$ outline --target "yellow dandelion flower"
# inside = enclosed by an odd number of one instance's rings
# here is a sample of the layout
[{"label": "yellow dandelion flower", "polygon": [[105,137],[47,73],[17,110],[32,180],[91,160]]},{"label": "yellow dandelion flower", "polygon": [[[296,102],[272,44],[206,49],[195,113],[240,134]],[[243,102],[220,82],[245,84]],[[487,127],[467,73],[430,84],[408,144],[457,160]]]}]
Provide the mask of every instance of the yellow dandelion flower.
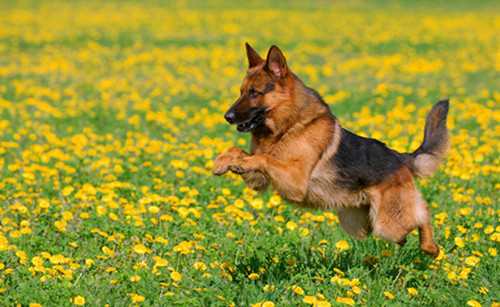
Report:
[{"label": "yellow dandelion flower", "polygon": [[254,199],[254,200],[250,202],[250,206],[256,210],[260,210],[263,209],[263,205],[264,203],[262,199],[258,198]]},{"label": "yellow dandelion flower", "polygon": [[279,206],[281,203],[281,197],[278,195],[274,195],[270,197],[268,206],[267,207],[271,208]]},{"label": "yellow dandelion flower", "polygon": [[50,206],[50,204],[48,200],[44,199],[40,199],[39,202],[39,208],[44,209],[48,209]]},{"label": "yellow dandelion flower", "polygon": [[133,294],[129,294],[129,295],[131,298],[133,303],[139,303],[144,301],[146,299],[142,296],[137,294],[131,293]]},{"label": "yellow dandelion flower", "polygon": [[134,252],[136,252],[138,254],[144,254],[148,252],[148,248],[146,248],[146,246],[142,244],[138,244],[133,247]]},{"label": "yellow dandelion flower", "polygon": [[290,221],[286,223],[286,228],[292,231],[296,229],[298,227],[297,223],[293,222],[294,221]]},{"label": "yellow dandelion flower", "polygon": [[408,288],[407,289],[408,293],[410,296],[414,296],[418,295],[418,290],[412,287]]},{"label": "yellow dandelion flower", "polygon": [[324,245],[328,246],[329,244],[327,240],[324,239],[318,242],[318,246]]},{"label": "yellow dandelion flower", "polygon": [[83,306],[85,303],[85,298],[81,296],[77,296],[73,298],[73,303],[78,306]]},{"label": "yellow dandelion flower", "polygon": [[44,265],[43,264],[43,259],[40,257],[36,256],[34,257],[33,257],[31,261],[33,265],[38,266]]},{"label": "yellow dandelion flower", "polygon": [[339,241],[335,244],[336,249],[337,248],[343,250],[348,250],[349,248],[349,246],[348,242],[344,241],[345,240],[341,240]]},{"label": "yellow dandelion flower", "polygon": [[175,281],[179,282],[182,278],[181,274],[179,272],[175,271],[173,271],[170,275],[171,279],[173,279]]},{"label": "yellow dandelion flower", "polygon": [[207,267],[205,264],[206,263],[200,262],[196,262],[193,266],[195,269],[200,271],[204,271],[208,268]]},{"label": "yellow dandelion flower", "polygon": [[141,277],[139,276],[132,276],[130,279],[130,281],[135,282],[137,282],[141,280]]},{"label": "yellow dandelion flower", "polygon": [[276,222],[281,223],[285,222],[284,218],[281,216],[275,216],[274,219]]},{"label": "yellow dandelion flower", "polygon": [[61,191],[62,195],[66,197],[70,195],[75,190],[72,186],[68,186],[66,187]]},{"label": "yellow dandelion flower", "polygon": [[294,285],[293,284],[292,289],[295,294],[302,295],[304,295],[305,292],[304,291],[301,287]]},{"label": "yellow dandelion flower", "polygon": [[260,277],[260,275],[256,273],[251,273],[248,277],[249,279],[254,280],[258,280]]},{"label": "yellow dandelion flower", "polygon": [[384,292],[384,296],[385,296],[389,299],[393,299],[394,297],[390,292],[386,291]]},{"label": "yellow dandelion flower", "polygon": [[491,256],[497,256],[497,250],[494,248],[489,248],[488,251]]},{"label": "yellow dandelion flower", "polygon": [[464,262],[468,265],[472,266],[476,266],[477,264],[478,262],[479,264],[480,258],[474,256],[470,256],[466,258]]},{"label": "yellow dandelion flower", "polygon": [[482,306],[478,301],[474,300],[471,300],[467,301],[467,306],[474,307],[480,307]]},{"label": "yellow dandelion flower", "polygon": [[308,296],[304,296],[303,301],[305,304],[310,305],[315,305],[317,301],[316,297],[307,295]]},{"label": "yellow dandelion flower", "polygon": [[490,234],[494,232],[494,227],[493,227],[490,225],[488,226],[483,230],[485,234]]},{"label": "yellow dandelion flower", "polygon": [[160,210],[160,208],[156,206],[150,206],[149,205],[148,210],[151,214],[157,214]]},{"label": "yellow dandelion flower", "polygon": [[465,244],[463,239],[459,237],[455,237],[454,241],[456,246],[460,248],[462,248],[466,245]]},{"label": "yellow dandelion flower", "polygon": [[348,297],[344,297],[346,298],[339,298],[337,301],[340,303],[345,304],[349,306],[353,306],[355,303],[355,302],[352,298]]},{"label": "yellow dandelion flower", "polygon": [[177,252],[181,254],[187,254],[194,253],[194,250],[192,250],[193,245],[191,242],[185,241],[183,241],[173,248],[174,252]]}]

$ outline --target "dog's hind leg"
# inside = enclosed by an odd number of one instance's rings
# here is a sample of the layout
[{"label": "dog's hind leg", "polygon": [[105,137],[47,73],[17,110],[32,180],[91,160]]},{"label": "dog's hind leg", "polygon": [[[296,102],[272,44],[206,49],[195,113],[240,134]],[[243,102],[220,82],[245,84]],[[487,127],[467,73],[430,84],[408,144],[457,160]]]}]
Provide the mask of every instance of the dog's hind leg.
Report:
[{"label": "dog's hind leg", "polygon": [[422,198],[419,192],[415,187],[408,169],[404,167],[390,178],[376,186],[369,188],[370,201],[371,205],[370,209],[370,213],[372,220],[374,234],[386,240],[403,245],[405,244],[406,237],[413,229],[418,228],[420,235],[420,248],[431,257],[436,258],[439,253],[439,249],[433,238],[432,231],[430,224],[430,213],[427,204]]},{"label": "dog's hind leg", "polygon": [[433,232],[430,223],[430,214],[427,203],[421,198],[419,206],[418,204],[419,209],[417,210],[421,210],[425,211],[425,220],[419,225],[418,230],[419,228],[420,246],[421,250],[428,254],[430,257],[435,258],[439,255],[439,246],[435,242],[433,236]]},{"label": "dog's hind leg", "polygon": [[358,207],[348,207],[340,209],[337,212],[340,224],[346,233],[357,239],[361,239],[364,238],[370,234],[372,230],[372,225],[370,220],[369,211],[369,206],[365,205]]},{"label": "dog's hind leg", "polygon": [[432,229],[430,223],[430,213],[427,205],[413,183],[409,170],[404,167],[387,180],[369,189],[370,201],[370,215],[372,219],[374,234],[384,239],[398,244],[402,246],[406,240],[406,236],[414,229],[418,227],[420,235],[420,249],[435,259],[439,254],[439,247],[434,241],[432,234]]}]

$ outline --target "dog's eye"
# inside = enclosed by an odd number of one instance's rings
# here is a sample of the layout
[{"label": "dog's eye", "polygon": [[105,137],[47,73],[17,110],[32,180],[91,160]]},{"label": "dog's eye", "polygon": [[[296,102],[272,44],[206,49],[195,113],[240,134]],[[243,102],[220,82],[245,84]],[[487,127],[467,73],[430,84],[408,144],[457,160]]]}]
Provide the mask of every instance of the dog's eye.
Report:
[{"label": "dog's eye", "polygon": [[250,98],[255,98],[261,94],[261,93],[256,90],[252,88],[250,89],[248,94]]}]

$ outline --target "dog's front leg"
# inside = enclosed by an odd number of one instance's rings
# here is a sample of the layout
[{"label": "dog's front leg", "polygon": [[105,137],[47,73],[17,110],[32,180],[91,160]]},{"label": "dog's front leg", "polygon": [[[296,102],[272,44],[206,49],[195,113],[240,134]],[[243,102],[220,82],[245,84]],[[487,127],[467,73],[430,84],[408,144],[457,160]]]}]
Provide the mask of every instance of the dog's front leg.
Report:
[{"label": "dog's front leg", "polygon": [[235,173],[240,174],[245,174],[256,171],[262,173],[270,182],[275,190],[284,198],[292,201],[301,202],[304,198],[307,192],[308,180],[311,168],[305,163],[301,163],[302,159],[298,159],[292,163],[281,161],[267,154],[255,154],[257,155],[243,157],[233,160],[229,164],[229,169]]}]

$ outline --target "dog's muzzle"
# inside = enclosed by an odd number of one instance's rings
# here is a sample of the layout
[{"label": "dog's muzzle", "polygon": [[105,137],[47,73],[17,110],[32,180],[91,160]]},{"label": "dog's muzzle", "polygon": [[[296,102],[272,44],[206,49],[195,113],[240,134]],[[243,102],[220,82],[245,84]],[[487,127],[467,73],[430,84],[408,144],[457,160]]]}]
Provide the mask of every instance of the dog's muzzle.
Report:
[{"label": "dog's muzzle", "polygon": [[255,129],[263,124],[266,116],[266,112],[264,108],[260,107],[254,107],[244,112],[244,116],[238,116],[234,111],[230,110],[223,117],[231,124],[236,124],[238,132],[249,132]]}]

